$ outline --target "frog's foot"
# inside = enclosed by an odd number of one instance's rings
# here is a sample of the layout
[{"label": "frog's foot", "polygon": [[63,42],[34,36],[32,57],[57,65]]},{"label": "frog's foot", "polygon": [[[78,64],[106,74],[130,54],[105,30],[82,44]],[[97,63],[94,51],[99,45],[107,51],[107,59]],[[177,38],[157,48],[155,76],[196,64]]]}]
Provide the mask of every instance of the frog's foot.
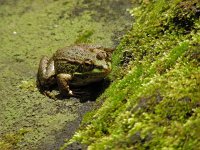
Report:
[{"label": "frog's foot", "polygon": [[44,91],[43,94],[48,97],[55,100],[57,99],[56,96],[56,95],[49,91]]},{"label": "frog's foot", "polygon": [[73,92],[70,90],[69,86],[69,82],[72,78],[71,75],[67,74],[66,74],[60,73],[62,74],[58,74],[57,77],[57,81],[59,88],[60,93],[64,96],[74,96]]}]

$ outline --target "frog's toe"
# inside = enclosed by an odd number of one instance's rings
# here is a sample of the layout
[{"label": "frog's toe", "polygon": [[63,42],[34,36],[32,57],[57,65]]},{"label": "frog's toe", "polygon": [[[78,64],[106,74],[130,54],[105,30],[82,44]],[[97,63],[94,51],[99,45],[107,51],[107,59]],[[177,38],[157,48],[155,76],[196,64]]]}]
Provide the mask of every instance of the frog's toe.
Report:
[{"label": "frog's toe", "polygon": [[75,95],[74,94],[70,89],[68,94],[71,96]]}]

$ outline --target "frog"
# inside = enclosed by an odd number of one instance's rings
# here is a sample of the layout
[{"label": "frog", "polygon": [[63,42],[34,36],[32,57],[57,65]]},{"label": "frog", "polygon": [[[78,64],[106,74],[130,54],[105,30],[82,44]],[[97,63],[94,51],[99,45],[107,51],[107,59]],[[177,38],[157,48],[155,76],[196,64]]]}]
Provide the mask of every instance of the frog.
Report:
[{"label": "frog", "polygon": [[[111,56],[114,49],[112,48],[106,48],[102,46],[96,45],[79,44],[77,45],[72,45],[59,49],[54,53],[52,57],[43,56],[40,61],[37,76],[37,81],[38,85],[44,89],[48,89],[50,86],[58,84],[59,93],[63,96],[75,96],[74,92],[71,89],[71,87],[80,87],[88,85],[92,83],[98,82],[106,78],[111,71]],[[44,90],[43,94],[49,96],[49,90]]]}]

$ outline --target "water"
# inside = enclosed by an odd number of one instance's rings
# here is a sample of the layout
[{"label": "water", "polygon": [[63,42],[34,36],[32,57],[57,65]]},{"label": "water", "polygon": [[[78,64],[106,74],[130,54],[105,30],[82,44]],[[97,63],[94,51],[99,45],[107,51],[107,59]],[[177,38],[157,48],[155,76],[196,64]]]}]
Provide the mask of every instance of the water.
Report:
[{"label": "water", "polygon": [[[94,102],[89,101],[80,102],[79,99],[74,98],[59,100],[52,100],[39,93],[35,83],[37,70],[39,61],[42,55],[51,56],[59,48],[76,43],[87,43],[98,44],[107,47],[116,47],[122,36],[131,26],[132,19],[126,9],[132,6],[129,0],[109,0],[105,1],[101,0],[96,1],[88,0],[46,0],[42,1],[38,0],[34,1],[30,0],[25,1],[21,0],[0,0],[0,49],[1,53],[0,58],[0,121],[0,142],[4,142],[4,149],[6,145],[16,149],[56,149],[61,146],[66,138],[70,138],[78,126],[84,113],[90,110]],[[14,139],[13,143],[9,139]]]}]

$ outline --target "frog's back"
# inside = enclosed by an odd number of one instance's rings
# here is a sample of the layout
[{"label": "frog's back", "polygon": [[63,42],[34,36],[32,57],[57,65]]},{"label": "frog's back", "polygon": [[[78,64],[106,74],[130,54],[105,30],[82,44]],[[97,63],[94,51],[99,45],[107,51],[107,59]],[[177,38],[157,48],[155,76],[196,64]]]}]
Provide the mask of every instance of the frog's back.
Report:
[{"label": "frog's back", "polygon": [[61,49],[57,50],[53,57],[55,63],[55,67],[56,73],[68,73],[81,72],[80,67],[84,62],[84,61],[88,59],[93,60],[94,60],[96,56],[95,53],[93,53],[91,49],[87,48],[87,46],[82,46],[78,45],[76,46],[71,46]]},{"label": "frog's back", "polygon": [[81,46],[77,45],[79,46],[72,46],[61,49],[56,52],[54,56],[54,60],[56,61],[61,60],[65,60],[69,62],[73,62],[82,63],[85,59],[89,58],[92,59],[90,60],[95,59],[96,54],[92,52],[92,50],[86,47]]}]

